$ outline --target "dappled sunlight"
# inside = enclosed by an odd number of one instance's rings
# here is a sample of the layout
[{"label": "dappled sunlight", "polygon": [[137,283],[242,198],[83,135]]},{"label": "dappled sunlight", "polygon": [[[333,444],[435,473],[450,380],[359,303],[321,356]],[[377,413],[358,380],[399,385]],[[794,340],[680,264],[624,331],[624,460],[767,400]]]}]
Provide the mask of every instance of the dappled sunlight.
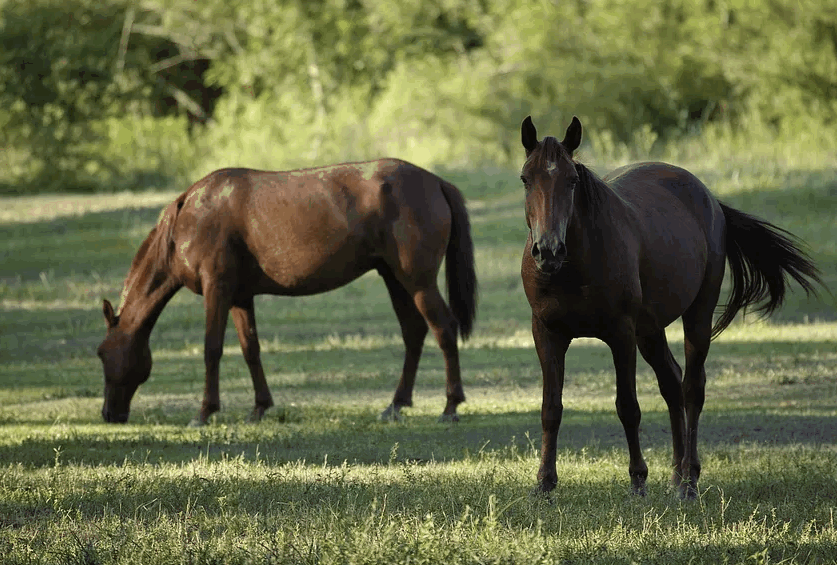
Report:
[{"label": "dappled sunlight", "polygon": [[[752,321],[748,320],[735,323],[728,327],[714,342],[719,343],[754,342],[837,342],[837,322],[825,321],[816,321],[802,324],[784,323],[772,323],[768,320],[761,320],[756,319]],[[683,342],[682,324],[678,321],[669,326],[666,331],[667,337],[670,342]]]},{"label": "dappled sunlight", "polygon": [[85,309],[90,309],[90,301],[72,300],[24,300],[2,299],[0,302],[0,310],[11,312],[18,311],[51,311]]},{"label": "dappled sunlight", "polygon": [[[332,334],[321,338],[303,343],[283,341],[276,337],[261,342],[261,353],[280,353],[325,352],[345,350],[360,351],[368,351],[389,348],[403,349],[403,338],[397,334],[382,335],[366,334]],[[486,333],[476,332],[466,341],[460,339],[459,346],[460,350],[483,349],[535,349],[530,329],[518,329],[508,333]],[[154,357],[161,359],[192,358],[203,358],[203,344],[193,343],[179,349],[168,347],[155,349]],[[591,338],[578,338],[572,342],[572,347],[607,347],[600,340]],[[229,341],[223,355],[241,356],[241,352],[235,341]],[[438,347],[433,336],[428,336],[425,340],[425,349],[432,350]]]},{"label": "dappled sunlight", "polygon": [[167,192],[125,192],[109,195],[76,195],[8,196],[0,197],[0,224],[16,224],[48,221],[60,218],[82,216],[86,214],[111,211],[137,207],[161,207],[174,199],[178,193],[165,191]]}]

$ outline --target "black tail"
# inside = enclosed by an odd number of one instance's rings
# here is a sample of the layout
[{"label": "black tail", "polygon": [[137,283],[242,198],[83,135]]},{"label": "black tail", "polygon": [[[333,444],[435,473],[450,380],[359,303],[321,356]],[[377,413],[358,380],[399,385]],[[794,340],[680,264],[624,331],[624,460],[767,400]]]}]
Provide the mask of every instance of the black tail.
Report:
[{"label": "black tail", "polygon": [[738,311],[750,305],[766,301],[755,310],[766,316],[776,310],[783,302],[789,277],[799,283],[807,294],[817,294],[814,283],[822,284],[818,270],[809,256],[800,249],[801,243],[793,234],[776,226],[725,205],[721,204],[726,221],[726,253],[731,270],[732,290],[723,312],[713,327],[712,334],[713,339],[730,325]]},{"label": "black tail", "polygon": [[448,298],[451,309],[459,324],[459,331],[464,340],[471,334],[476,313],[477,289],[473,244],[471,236],[469,219],[463,196],[455,186],[441,179],[441,186],[452,213],[452,230],[446,253],[446,275]]}]

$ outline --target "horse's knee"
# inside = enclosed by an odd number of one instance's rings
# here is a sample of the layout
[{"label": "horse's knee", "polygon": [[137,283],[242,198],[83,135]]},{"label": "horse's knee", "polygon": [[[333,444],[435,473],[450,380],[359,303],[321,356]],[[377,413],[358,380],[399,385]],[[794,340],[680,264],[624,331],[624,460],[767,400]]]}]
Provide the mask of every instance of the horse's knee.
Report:
[{"label": "horse's knee", "polygon": [[683,388],[680,381],[675,379],[661,379],[657,381],[661,395],[669,406],[677,406],[682,404],[683,396]]},{"label": "horse's knee", "polygon": [[638,426],[641,419],[641,410],[638,402],[634,399],[625,399],[617,396],[616,403],[616,409],[618,417],[623,424],[623,426]]},{"label": "horse's knee", "polygon": [[558,403],[549,405],[542,406],[541,415],[542,431],[554,431],[558,430],[562,421],[563,409],[563,404],[559,401]]},{"label": "horse's knee", "polygon": [[206,341],[204,352],[204,360],[207,365],[215,364],[219,362],[223,354],[223,343],[213,341]]},{"label": "horse's knee", "polygon": [[423,348],[424,342],[428,332],[428,327],[424,320],[420,319],[420,323],[408,328],[406,326],[402,331],[402,335],[405,347],[408,352],[416,355],[420,354]]},{"label": "horse's knee", "polygon": [[689,378],[684,381],[682,388],[682,393],[684,400],[685,406],[701,411],[704,405],[705,399],[705,384],[701,378],[696,383],[694,379]]}]

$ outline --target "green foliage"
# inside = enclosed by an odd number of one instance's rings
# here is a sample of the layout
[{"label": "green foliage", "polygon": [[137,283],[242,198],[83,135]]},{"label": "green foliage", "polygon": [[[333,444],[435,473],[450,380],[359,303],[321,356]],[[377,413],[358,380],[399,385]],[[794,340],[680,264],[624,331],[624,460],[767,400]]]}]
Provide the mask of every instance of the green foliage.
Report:
[{"label": "green foliage", "polygon": [[[7,2],[3,7],[0,41],[0,104],[3,109],[0,145],[24,147],[32,154],[13,174],[20,178],[32,178],[34,183],[45,183],[48,189],[60,188],[62,175],[68,173],[81,177],[86,167],[98,165],[99,160],[84,147],[92,140],[87,122],[100,116],[102,108],[108,101],[125,95],[112,79],[112,65],[108,60],[115,60],[115,51],[97,54],[85,46],[96,42],[118,45],[119,30],[113,17],[116,7],[110,4],[111,18],[77,2],[43,2],[29,3]],[[80,179],[67,179],[70,186]]]},{"label": "green foliage", "polygon": [[508,165],[519,153],[518,129],[522,117],[531,112],[542,129],[560,135],[572,113],[582,117],[589,147],[633,158],[644,157],[681,138],[717,137],[717,132],[773,143],[799,143],[834,152],[837,141],[837,7],[822,0],[633,0],[540,1],[522,0],[321,0],[301,1],[148,0],[139,4],[126,0],[0,1],[0,191],[9,192],[131,188],[173,180],[183,183],[215,168],[234,164],[275,169],[392,155],[430,166]]},{"label": "green foliage", "polygon": [[166,40],[148,35],[128,35],[135,14],[130,2],[112,1],[101,4],[78,0],[36,0],[32,2],[0,2],[0,147],[4,147],[3,191],[10,192],[133,188],[164,183],[184,170],[178,160],[187,158],[191,150],[186,120],[168,112],[166,105],[173,88],[153,71],[152,64],[172,47]]}]

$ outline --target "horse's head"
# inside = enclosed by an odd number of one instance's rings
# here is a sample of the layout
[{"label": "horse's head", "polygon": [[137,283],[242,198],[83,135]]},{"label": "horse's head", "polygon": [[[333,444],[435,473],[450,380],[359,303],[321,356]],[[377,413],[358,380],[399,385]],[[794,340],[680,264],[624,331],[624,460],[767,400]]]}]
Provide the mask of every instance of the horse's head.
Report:
[{"label": "horse's head", "polygon": [[577,117],[573,117],[563,140],[559,142],[553,137],[546,137],[539,142],[531,117],[526,117],[521,126],[521,136],[527,159],[520,174],[524,185],[526,218],[532,240],[531,253],[538,269],[547,273],[557,272],[561,267],[567,255],[565,238],[573,211],[575,189],[579,182],[579,176],[572,158],[581,141],[582,127]]},{"label": "horse's head", "polygon": [[107,335],[96,352],[103,364],[105,384],[102,415],[106,422],[123,423],[128,420],[131,400],[139,385],[147,380],[151,372],[152,360],[148,340],[138,336],[136,332],[128,333],[119,328],[119,316],[115,315],[113,308],[109,301],[104,300],[103,311],[107,326]]}]

